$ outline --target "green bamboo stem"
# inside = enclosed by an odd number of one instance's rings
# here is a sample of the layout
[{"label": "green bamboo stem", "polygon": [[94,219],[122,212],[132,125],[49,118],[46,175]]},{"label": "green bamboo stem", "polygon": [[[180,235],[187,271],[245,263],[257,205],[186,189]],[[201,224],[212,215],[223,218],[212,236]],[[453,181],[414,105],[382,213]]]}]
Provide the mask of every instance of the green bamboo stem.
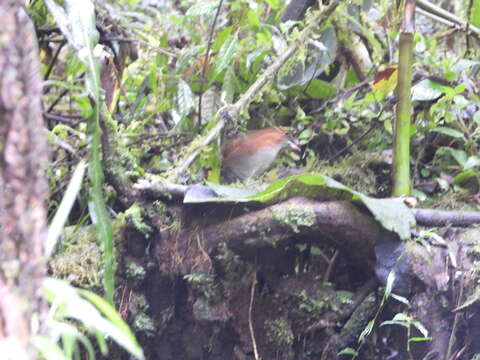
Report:
[{"label": "green bamboo stem", "polygon": [[413,54],[413,33],[409,32],[401,32],[399,46],[399,72],[396,93],[398,102],[394,127],[394,149],[393,172],[393,195],[397,196],[410,194],[410,135],[411,111],[411,98],[412,76]]}]

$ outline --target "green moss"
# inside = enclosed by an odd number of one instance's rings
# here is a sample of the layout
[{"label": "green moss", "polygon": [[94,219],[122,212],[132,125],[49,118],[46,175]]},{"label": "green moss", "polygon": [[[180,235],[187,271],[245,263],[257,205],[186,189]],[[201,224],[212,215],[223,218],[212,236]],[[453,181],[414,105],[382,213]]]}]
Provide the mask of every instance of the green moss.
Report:
[{"label": "green moss", "polygon": [[192,289],[201,294],[208,300],[214,297],[216,293],[216,286],[214,276],[204,273],[197,272],[199,273],[195,273],[184,275],[184,279],[189,283]]},{"label": "green moss", "polygon": [[477,229],[470,229],[463,233],[460,238],[462,243],[469,246],[468,253],[473,256],[479,259],[480,255],[480,243],[478,239],[479,239],[480,231]]},{"label": "green moss", "polygon": [[476,245],[478,246],[472,246],[472,247],[468,249],[468,253],[475,256],[479,257],[480,255],[480,246]]},{"label": "green moss", "polygon": [[156,328],[153,319],[144,313],[139,313],[135,318],[133,322],[133,326],[135,330],[135,331],[143,333],[149,337],[154,336],[156,332]]},{"label": "green moss", "polygon": [[375,153],[363,152],[359,152],[344,158],[333,166],[331,166],[327,163],[323,162],[313,161],[308,167],[308,171],[313,172],[320,172],[324,175],[328,176],[337,180],[343,184],[351,188],[366,194],[377,194],[379,190],[378,187],[377,179],[381,174],[375,172],[376,165],[389,164],[388,156],[381,152]]},{"label": "green moss", "polygon": [[336,294],[338,299],[341,304],[351,304],[352,302],[353,295],[351,292],[343,290],[338,290],[340,291],[336,291]]},{"label": "green moss", "polygon": [[289,206],[283,211],[278,211],[274,212],[273,217],[274,219],[291,227],[296,234],[300,232],[299,228],[302,226],[305,227],[310,227],[316,223],[316,216],[314,211],[310,208],[302,208],[293,206]]},{"label": "green moss", "polygon": [[118,248],[119,247],[121,246],[124,240],[124,230],[126,223],[125,215],[123,213],[119,213],[121,214],[118,214],[116,219],[112,222],[112,230],[113,242],[114,246]]},{"label": "green moss", "polygon": [[317,298],[308,297],[308,296],[305,290],[302,290],[299,294],[298,292],[298,297],[300,297],[301,301],[299,305],[299,309],[312,314],[319,312],[327,305],[325,301],[323,299]]},{"label": "green moss", "polygon": [[125,269],[125,273],[128,279],[138,283],[144,280],[146,275],[146,270],[141,266],[133,262],[131,262],[126,265]]},{"label": "green moss", "polygon": [[266,332],[269,342],[276,344],[280,346],[292,346],[294,339],[294,334],[287,320],[283,318],[272,320],[265,320],[265,326]]},{"label": "green moss", "polygon": [[239,255],[225,247],[220,247],[218,250],[218,254],[214,256],[220,267],[224,278],[228,280],[237,281],[241,279],[247,271],[247,265],[241,260]]},{"label": "green moss", "polygon": [[168,209],[167,205],[163,201],[155,200],[152,204],[148,211],[148,216],[151,218],[160,219],[162,226],[166,226],[171,227],[177,229],[180,227],[180,223],[172,214]]},{"label": "green moss", "polygon": [[80,229],[69,229],[72,233],[66,241],[67,244],[62,252],[54,256],[49,263],[49,265],[54,277],[58,278],[67,279],[75,285],[83,288],[90,289],[101,287],[102,259],[101,249],[96,240],[96,234],[94,226],[90,226]]},{"label": "green moss", "polygon": [[378,307],[375,294],[371,292],[364,300],[356,309],[345,325],[343,327],[340,334],[339,343],[344,344],[351,339],[355,339],[365,328],[375,312],[377,311]]},{"label": "green moss", "polygon": [[[87,226],[80,228],[73,226],[65,229],[66,236],[63,242],[63,248],[56,254],[52,258],[48,263],[54,277],[64,279],[68,279],[74,285],[87,289],[95,289],[102,288],[103,258],[101,247],[98,243],[96,230],[94,226]],[[125,224],[125,217],[121,214],[112,222],[113,234],[113,243],[116,248],[121,245],[124,237],[123,232]]]},{"label": "green moss", "polygon": [[139,312],[145,312],[149,309],[149,305],[148,300],[147,300],[145,295],[143,294],[136,294],[134,298],[135,305]]},{"label": "green moss", "polygon": [[157,200],[152,203],[152,207],[153,211],[157,214],[164,214],[166,213],[168,208],[166,204],[163,202],[159,200]]},{"label": "green moss", "polygon": [[130,208],[125,211],[125,216],[126,216],[128,220],[132,221],[132,222],[136,229],[140,232],[147,238],[149,237],[153,230],[151,226],[150,226],[144,222],[142,217],[143,213],[143,210],[138,203],[134,203]]}]

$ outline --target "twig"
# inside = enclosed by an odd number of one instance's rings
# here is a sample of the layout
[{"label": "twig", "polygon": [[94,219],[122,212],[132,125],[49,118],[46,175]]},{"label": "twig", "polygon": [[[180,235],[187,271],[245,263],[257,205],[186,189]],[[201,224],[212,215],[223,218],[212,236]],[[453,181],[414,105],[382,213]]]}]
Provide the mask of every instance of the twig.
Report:
[{"label": "twig", "polygon": [[254,275],[251,287],[251,291],[249,308],[248,313],[248,322],[250,335],[255,358],[255,360],[260,360],[260,356],[259,355],[256,341],[254,331],[252,320],[252,313],[254,300],[256,284],[257,284],[257,278],[256,271],[254,271]]},{"label": "twig", "polygon": [[415,217],[417,225],[426,226],[445,226],[449,225],[455,227],[464,227],[469,226],[480,223],[480,212],[460,211],[447,211],[427,209],[411,209],[411,210]]},{"label": "twig", "polygon": [[223,4],[223,0],[220,0],[219,4],[212,23],[209,36],[207,48],[205,59],[203,66],[202,71],[200,82],[199,100],[198,107],[198,128],[200,128],[202,120],[202,100],[204,89],[205,77],[207,70],[209,62],[210,52],[213,41],[213,35],[218,18],[220,12]]},{"label": "twig", "polygon": [[[111,37],[105,37],[104,40],[116,41],[121,42],[136,42],[155,50],[160,53],[173,58],[177,58],[181,55],[173,51],[157,46],[151,44],[144,40],[138,39],[121,38]],[[136,35],[142,36],[144,35],[136,31]]]},{"label": "twig", "polygon": [[319,23],[324,23],[340,3],[340,0],[334,0],[325,12],[321,13],[301,34],[298,40],[291,44],[284,53],[279,56],[265,71],[235,104],[223,107],[218,111],[216,115],[219,119],[218,123],[209,132],[201,143],[195,145],[194,150],[190,152],[186,159],[181,160],[176,172],[174,173],[173,180],[177,181],[183,172],[190,166],[200,153],[221,131],[225,125],[225,119],[228,117],[236,118],[238,114],[253,98],[274,76],[285,62],[291,57],[306,40],[311,33],[316,29]]},{"label": "twig", "polygon": [[189,132],[175,133],[165,132],[161,132],[163,133],[157,133],[151,134],[147,133],[141,134],[137,134],[137,139],[130,142],[125,145],[130,146],[140,143],[145,140],[149,139],[158,138],[166,138],[187,137],[193,137],[193,134]]},{"label": "twig", "polygon": [[427,16],[434,18],[433,19],[438,21],[438,17],[451,22],[462,27],[463,30],[469,30],[473,33],[478,36],[480,35],[480,29],[474,25],[468,24],[468,22],[457,16],[445,10],[440,7],[433,4],[426,0],[416,0],[417,12],[419,8],[425,11],[421,13]]},{"label": "twig", "polygon": [[[460,317],[463,316],[460,312],[457,312],[454,317],[454,319],[450,336],[446,355],[445,359],[449,360],[453,360],[454,359],[452,355],[453,349],[457,341],[456,332],[458,328],[460,320]],[[460,283],[460,291],[457,300],[457,308],[463,302],[464,286],[463,287],[465,277],[466,276],[462,275]]]},{"label": "twig", "polygon": [[[71,89],[64,89],[58,96],[51,105],[50,105],[46,111],[46,113],[50,113],[61,100],[70,90]],[[82,72],[75,81],[82,79],[85,75],[85,72]]]},{"label": "twig", "polygon": [[328,159],[328,163],[330,163],[341,155],[348,150],[358,143],[363,139],[379,124],[379,120],[385,108],[388,104],[389,102],[382,107],[382,108],[380,112],[372,122],[371,126],[361,135],[359,137],[352,141],[352,143],[340,150]]},{"label": "twig", "polygon": [[51,120],[67,124],[72,126],[76,125],[82,121],[84,119],[80,116],[74,116],[76,117],[68,116],[64,116],[55,114],[51,114],[44,112],[43,111],[42,115],[45,119],[50,120]]},{"label": "twig", "polygon": [[46,112],[46,113],[50,113],[61,100],[69,91],[69,89],[64,89],[57,97],[48,108]]},{"label": "twig", "polygon": [[[59,44],[53,56],[46,73],[44,79],[44,81],[48,80],[49,77],[53,69],[53,67],[58,57],[61,50],[66,43],[66,41],[64,42]],[[48,93],[49,89],[48,87],[46,90],[45,88],[44,94],[47,93]]]},{"label": "twig", "polygon": [[[466,43],[466,51],[465,55],[466,57],[470,56],[471,52],[471,42],[469,34],[471,24],[469,23],[467,23],[466,32],[465,31]],[[473,4],[473,0],[469,0],[467,10],[467,19],[471,19],[472,13]]]},{"label": "twig", "polygon": [[140,193],[147,193],[153,196],[164,197],[179,197],[183,199],[188,189],[188,186],[182,185],[163,183],[159,181],[151,181],[144,179],[140,179],[137,183],[133,185],[133,191]]},{"label": "twig", "polygon": [[324,276],[324,282],[328,282],[330,278],[331,272],[338,256],[339,254],[338,250],[335,250],[334,254],[333,255],[328,264],[327,269]]}]

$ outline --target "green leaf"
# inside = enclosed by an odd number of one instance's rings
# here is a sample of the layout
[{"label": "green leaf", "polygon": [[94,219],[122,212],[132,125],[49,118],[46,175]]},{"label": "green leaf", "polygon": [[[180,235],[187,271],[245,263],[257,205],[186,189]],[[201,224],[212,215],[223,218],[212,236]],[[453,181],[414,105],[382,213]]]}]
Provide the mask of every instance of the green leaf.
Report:
[{"label": "green leaf", "polygon": [[192,64],[192,58],[201,52],[205,50],[205,46],[203,45],[200,45],[189,48],[185,48],[185,50],[181,53],[176,62],[175,67],[175,71],[177,74],[179,73],[184,69]]},{"label": "green leaf", "polygon": [[[416,224],[413,215],[403,202],[391,199],[375,199],[353,190],[338,182],[326,176],[315,173],[310,174],[306,174],[296,175],[278,180],[269,186],[263,191],[258,192],[254,194],[242,193],[236,193],[240,189],[222,184],[222,188],[214,187],[210,187],[212,193],[208,196],[199,196],[198,198],[193,194],[184,199],[184,203],[207,203],[211,202],[224,203],[266,203],[268,204],[280,202],[289,198],[297,196],[304,196],[325,201],[332,200],[347,200],[364,204],[372,214],[375,219],[386,229],[397,233],[401,239],[406,239],[410,238],[410,228]],[[225,189],[231,189],[230,192]]]},{"label": "green leaf", "polygon": [[480,125],[480,110],[477,110],[474,115],[473,118],[473,119],[477,125]]},{"label": "green leaf", "polygon": [[45,295],[48,301],[53,304],[51,311],[51,315],[57,323],[52,325],[57,326],[63,326],[60,333],[74,336],[83,343],[88,351],[89,347],[86,337],[85,339],[82,334],[77,335],[76,330],[66,323],[65,321],[77,320],[86,328],[89,333],[94,334],[99,341],[99,345],[106,351],[106,344],[103,340],[108,337],[115,341],[132,355],[138,359],[144,359],[143,351],[137,342],[133,334],[119,314],[116,311],[113,306],[99,296],[89,291],[76,289],[64,281],[51,278],[47,278],[44,283]]},{"label": "green leaf", "polygon": [[193,106],[193,94],[188,84],[184,80],[180,79],[178,85],[176,95],[176,109],[181,118],[186,117],[190,112]]},{"label": "green leaf", "polygon": [[45,245],[45,255],[48,259],[52,253],[66,221],[70,213],[72,207],[81,188],[82,182],[86,167],[85,161],[81,160],[77,166],[70,181],[60,204],[48,229],[47,238]]},{"label": "green leaf", "polygon": [[462,138],[464,137],[463,133],[457,130],[445,127],[436,127],[432,129],[432,131],[444,134],[445,135],[450,136],[456,138]]},{"label": "green leaf", "polygon": [[98,43],[99,35],[96,29],[95,6],[91,0],[65,0],[68,16],[68,24],[65,24],[65,14],[62,8],[51,1],[46,2],[56,21],[69,42],[74,47],[77,56],[86,67],[85,87],[93,101],[87,103],[91,114],[88,120],[87,128],[89,137],[89,175],[91,184],[90,191],[91,215],[97,229],[99,241],[102,245],[104,261],[104,282],[105,296],[113,304],[115,264],[115,255],[113,250],[112,229],[103,194],[104,175],[101,160],[101,146],[100,137],[102,131],[100,127],[100,110],[103,104],[103,100],[101,96],[100,67],[99,57],[103,56]]},{"label": "green leaf", "polygon": [[432,337],[412,337],[407,340],[410,342],[418,342],[431,341],[432,339]]},{"label": "green leaf", "polygon": [[345,348],[336,354],[339,355],[347,355],[358,356],[358,352],[352,348]]},{"label": "green leaf", "polygon": [[393,284],[394,286],[396,276],[394,271],[390,271],[388,275],[385,289],[384,294],[384,300],[388,298],[389,298],[390,295],[393,289]]},{"label": "green leaf", "polygon": [[464,165],[464,168],[465,170],[470,169],[475,167],[480,166],[480,157],[475,155],[468,157]]},{"label": "green leaf", "polygon": [[224,103],[227,104],[232,104],[234,99],[236,78],[233,65],[232,65],[226,70],[222,85],[221,97]]},{"label": "green leaf", "polygon": [[428,331],[423,324],[418,321],[414,320],[413,319],[412,324],[424,337],[425,338],[427,338],[429,333]]},{"label": "green leaf", "polygon": [[266,3],[274,10],[278,9],[281,5],[283,3],[279,0],[265,0]]},{"label": "green leaf", "polygon": [[407,298],[404,297],[396,294],[391,294],[391,297],[400,302],[408,306],[410,305],[410,304]]},{"label": "green leaf", "polygon": [[478,0],[473,0],[473,4],[472,5],[470,22],[475,26],[478,27],[480,27],[480,1]]},{"label": "green leaf", "polygon": [[188,16],[198,16],[203,15],[212,14],[213,11],[217,9],[220,3],[220,1],[216,0],[218,1],[213,1],[209,2],[205,1],[199,1],[195,3],[188,9],[185,15]]},{"label": "green leaf", "polygon": [[412,101],[431,101],[439,98],[443,94],[447,92],[447,90],[452,90],[452,88],[440,84],[429,79],[425,79],[413,86],[412,91]]},{"label": "green leaf", "polygon": [[122,318],[114,308],[100,296],[90,291],[80,289],[78,293],[84,297],[98,309],[99,309],[102,314],[103,315],[116,326],[126,334],[132,338],[130,339],[134,339],[133,332],[132,334],[128,326]]},{"label": "green leaf", "polygon": [[307,95],[311,98],[316,99],[320,99],[329,97],[336,93],[336,88],[329,83],[319,79],[313,79],[312,81],[308,83],[306,90]]},{"label": "green leaf", "polygon": [[444,155],[450,155],[457,163],[459,165],[463,167],[466,163],[467,159],[467,155],[465,151],[461,150],[454,149],[449,147],[442,147],[437,150],[435,154],[435,158],[440,157]]},{"label": "green leaf", "polygon": [[214,79],[224,70],[229,66],[232,60],[235,55],[238,41],[235,35],[227,39],[224,43],[219,51],[219,53],[216,58],[215,64],[214,75]]},{"label": "green leaf", "polygon": [[230,36],[231,33],[233,29],[233,25],[231,25],[217,32],[217,33],[212,49],[214,52],[219,51],[221,47],[224,43]]},{"label": "green leaf", "polygon": [[480,176],[480,172],[474,170],[470,168],[457,174],[453,179],[455,183],[460,185],[465,184],[463,185],[467,184],[467,181],[470,180],[476,179]]},{"label": "green leaf", "polygon": [[358,340],[360,343],[364,341],[364,340],[372,331],[375,323],[375,319],[371,319],[373,320],[370,320],[366,327],[363,330],[359,336]]},{"label": "green leaf", "polygon": [[[45,336],[34,336],[33,339],[33,343],[35,347],[45,359],[52,360],[68,360],[72,359],[64,355],[63,351],[57,343],[51,339]],[[8,354],[3,354],[9,358]],[[21,356],[17,352],[16,356]],[[13,355],[11,358],[14,358]]]}]

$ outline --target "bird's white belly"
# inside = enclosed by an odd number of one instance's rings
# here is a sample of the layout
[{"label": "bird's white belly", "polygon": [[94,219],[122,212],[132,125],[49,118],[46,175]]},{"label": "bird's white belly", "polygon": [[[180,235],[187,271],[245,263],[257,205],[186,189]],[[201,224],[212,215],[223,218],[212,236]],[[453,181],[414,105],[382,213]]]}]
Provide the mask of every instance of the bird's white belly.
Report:
[{"label": "bird's white belly", "polygon": [[274,148],[276,149],[262,150],[258,151],[250,157],[249,161],[251,165],[249,169],[247,169],[249,167],[245,167],[246,169],[244,178],[252,178],[261,175],[271,164],[275,159],[280,149],[281,148]]}]

